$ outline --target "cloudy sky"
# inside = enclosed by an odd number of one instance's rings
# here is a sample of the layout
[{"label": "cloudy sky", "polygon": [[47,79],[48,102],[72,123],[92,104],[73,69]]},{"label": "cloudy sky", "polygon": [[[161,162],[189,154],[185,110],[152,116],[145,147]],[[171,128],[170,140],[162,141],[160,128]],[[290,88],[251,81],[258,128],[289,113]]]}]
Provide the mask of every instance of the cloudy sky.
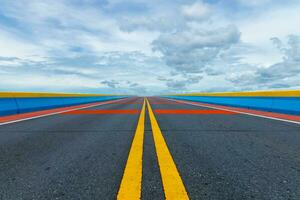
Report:
[{"label": "cloudy sky", "polygon": [[0,91],[39,91],[62,92],[107,93],[123,93],[145,95],[188,92],[258,90],[271,89],[300,89],[300,0],[147,0],[0,0]]}]

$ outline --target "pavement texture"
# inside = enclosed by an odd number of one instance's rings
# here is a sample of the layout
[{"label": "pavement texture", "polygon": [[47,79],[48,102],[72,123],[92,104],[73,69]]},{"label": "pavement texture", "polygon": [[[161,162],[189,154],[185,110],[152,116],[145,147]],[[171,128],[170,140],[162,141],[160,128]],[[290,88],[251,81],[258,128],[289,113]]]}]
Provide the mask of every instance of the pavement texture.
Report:
[{"label": "pavement texture", "polygon": [[[156,114],[155,109],[168,110],[213,110],[208,108],[179,103],[156,97],[148,97],[149,101],[169,150],[172,156],[190,199],[270,199],[275,200],[300,199],[300,125],[296,124],[240,114]],[[0,199],[116,199],[139,118],[139,114],[126,114],[59,114],[0,126]],[[165,195],[148,113],[148,108],[146,108],[142,168],[143,166],[141,195],[141,199],[164,199]],[[141,110],[143,103],[143,98],[132,97],[119,102],[89,108],[86,110]]]}]

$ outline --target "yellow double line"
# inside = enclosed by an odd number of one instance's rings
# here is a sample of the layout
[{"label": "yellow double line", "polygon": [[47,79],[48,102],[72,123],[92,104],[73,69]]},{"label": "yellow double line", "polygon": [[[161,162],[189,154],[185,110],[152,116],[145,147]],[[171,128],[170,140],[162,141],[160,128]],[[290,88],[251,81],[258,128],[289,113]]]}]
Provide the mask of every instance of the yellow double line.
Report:
[{"label": "yellow double line", "polygon": [[143,145],[144,135],[145,113],[146,102],[150,119],[155,146],[157,156],[162,180],[165,196],[166,199],[175,200],[184,200],[189,199],[184,185],[165,141],[156,119],[148,100],[145,98],[143,105],[136,130],[135,135],[131,147],[126,165],[121,183],[117,197],[118,200],[135,200],[141,198],[142,176],[142,167]]}]

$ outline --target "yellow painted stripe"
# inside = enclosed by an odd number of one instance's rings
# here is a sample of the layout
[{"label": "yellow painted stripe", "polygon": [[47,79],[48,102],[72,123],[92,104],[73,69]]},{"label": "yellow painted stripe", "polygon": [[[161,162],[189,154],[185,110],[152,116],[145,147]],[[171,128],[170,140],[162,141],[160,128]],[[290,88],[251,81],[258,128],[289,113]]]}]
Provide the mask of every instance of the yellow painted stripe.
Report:
[{"label": "yellow painted stripe", "polygon": [[[91,94],[73,93],[52,93],[34,92],[0,92],[0,98],[18,98],[23,98],[42,97],[89,97],[108,96],[123,96],[125,95],[121,95],[113,94],[115,95],[97,94]],[[125,96],[129,96],[131,95],[127,95]]]},{"label": "yellow painted stripe", "polygon": [[75,97],[98,96],[114,96],[112,95],[94,94],[85,94],[67,93],[49,93],[31,92],[0,92],[0,98],[7,98],[20,97],[24,98],[39,97]]},{"label": "yellow painted stripe", "polygon": [[143,146],[144,134],[145,112],[145,99],[144,101],[141,113],[139,119],[134,138],[131,147],[126,165],[121,183],[117,197],[118,200],[133,200],[140,199],[141,195],[142,173],[142,162]]},{"label": "yellow painted stripe", "polygon": [[159,166],[163,184],[165,196],[166,199],[171,200],[184,200],[189,199],[189,198],[184,185],[175,164],[173,159],[170,153],[166,143],[160,129],[151,107],[148,100],[147,99],[147,104],[153,135],[155,144],[156,152],[158,159]]},{"label": "yellow painted stripe", "polygon": [[277,91],[254,91],[236,92],[226,92],[208,93],[194,93],[182,94],[164,95],[167,96],[235,96],[254,97],[300,97],[300,90],[279,90]]}]

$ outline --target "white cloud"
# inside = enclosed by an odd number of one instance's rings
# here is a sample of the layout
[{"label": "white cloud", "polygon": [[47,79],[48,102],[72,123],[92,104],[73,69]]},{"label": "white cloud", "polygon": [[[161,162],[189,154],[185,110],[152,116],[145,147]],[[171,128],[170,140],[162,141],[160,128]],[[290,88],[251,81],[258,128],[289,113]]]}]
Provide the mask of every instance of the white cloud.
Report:
[{"label": "white cloud", "polygon": [[[170,91],[231,90],[251,89],[257,87],[293,87],[298,84],[297,77],[291,74],[299,73],[298,64],[299,47],[295,38],[284,39],[288,34],[300,35],[300,16],[299,12],[300,4],[294,0],[289,0],[284,3],[276,0],[259,0],[248,1],[242,0],[226,1],[176,0],[172,1],[120,0],[99,1],[91,0],[78,1],[66,0],[47,0],[43,1],[35,0],[30,1],[22,0],[16,1],[2,0],[0,10],[1,17],[0,26],[0,89],[11,88],[16,90],[29,88],[74,91],[107,91],[150,94]],[[276,43],[279,48],[275,48],[272,41]],[[10,80],[18,75],[18,80]]]},{"label": "white cloud", "polygon": [[299,75],[300,77],[300,36],[290,35],[285,45],[279,38],[274,38],[272,39],[283,54],[283,59],[282,61],[266,67],[257,68],[256,70],[238,72],[228,77],[228,80],[238,85],[251,85],[256,88],[262,88],[260,87],[269,88],[278,88],[279,86],[287,88],[287,87],[300,86]]},{"label": "white cloud", "polygon": [[231,46],[239,41],[240,34],[234,25],[228,26],[210,30],[208,29],[202,29],[198,30],[192,29],[188,29],[181,32],[166,34],[162,34],[158,39],[153,42],[153,49],[162,53],[165,60],[168,65],[182,72],[192,73],[201,71],[205,66],[216,59],[220,52],[226,50]]},{"label": "white cloud", "polygon": [[273,0],[237,0],[235,1],[245,6],[260,6],[271,2]]},{"label": "white cloud", "polygon": [[244,62],[247,62],[251,64],[256,64],[260,63],[262,65],[267,66],[280,61],[281,59],[281,55],[278,49],[274,48],[273,44],[270,42],[270,38],[276,37],[283,38],[291,34],[300,35],[300,31],[299,27],[300,21],[300,4],[296,5],[291,5],[286,7],[282,5],[279,7],[275,7],[271,9],[266,10],[260,13],[255,13],[252,15],[248,16],[236,21],[235,23],[241,32],[241,41],[251,46],[255,51],[248,53],[244,55]]},{"label": "white cloud", "polygon": [[24,59],[41,60],[43,60],[43,58],[46,54],[46,52],[41,48],[38,45],[30,43],[27,41],[25,41],[16,37],[13,37],[10,33],[3,30],[0,30],[0,56],[5,57],[16,57]]},{"label": "white cloud", "polygon": [[185,5],[182,7],[182,11],[183,15],[189,19],[196,20],[207,20],[208,18],[212,13],[212,8],[207,4],[202,3],[204,2],[195,2],[194,4],[190,5]]}]

